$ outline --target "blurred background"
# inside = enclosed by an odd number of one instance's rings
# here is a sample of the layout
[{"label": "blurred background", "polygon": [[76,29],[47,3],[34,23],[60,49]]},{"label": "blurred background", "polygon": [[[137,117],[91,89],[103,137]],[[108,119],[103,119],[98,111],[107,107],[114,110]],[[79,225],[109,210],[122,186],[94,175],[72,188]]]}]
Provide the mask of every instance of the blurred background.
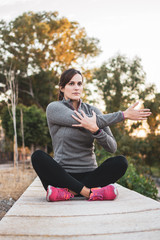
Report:
[{"label": "blurred background", "polygon": [[[120,110],[124,110],[137,101],[139,101],[138,107],[151,108],[152,114],[147,120],[142,122],[126,121],[111,127],[118,144],[117,154],[125,155],[128,159],[129,163],[128,171],[119,183],[126,187],[158,200],[158,191],[160,183],[160,82],[159,75],[160,35],[159,29],[160,19],[160,2],[156,0],[128,0],[83,0],[79,1],[73,0],[44,0],[1,0],[0,5],[0,136],[0,168],[1,210],[4,214],[35,177],[30,161],[31,153],[37,149],[41,149],[54,156],[47,124],[45,111],[48,104],[52,101],[57,100],[59,76],[66,69],[72,67],[81,71],[84,77],[85,88],[83,100],[100,108],[104,114]],[[96,156],[99,164],[111,155],[103,150],[100,146],[95,143]],[[6,191],[8,184],[13,184],[11,192]]]}]

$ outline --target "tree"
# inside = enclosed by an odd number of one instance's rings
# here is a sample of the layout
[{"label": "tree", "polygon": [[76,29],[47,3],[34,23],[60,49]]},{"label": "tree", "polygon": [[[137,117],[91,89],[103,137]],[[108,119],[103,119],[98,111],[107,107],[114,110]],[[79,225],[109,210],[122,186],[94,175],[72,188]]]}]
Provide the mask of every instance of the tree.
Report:
[{"label": "tree", "polygon": [[[0,51],[0,72],[3,76],[4,72],[9,70],[10,64],[15,69],[15,73],[18,74],[19,92],[27,94],[36,102],[34,83],[36,83],[36,89],[40,88],[39,82],[34,80],[38,77],[43,77],[44,73],[51,71],[54,76],[53,81],[58,77],[64,69],[78,63],[84,64],[84,59],[88,60],[90,57],[94,57],[100,53],[98,46],[98,40],[93,38],[89,38],[86,33],[84,28],[81,28],[77,22],[70,22],[66,17],[58,18],[58,12],[42,12],[38,13],[28,12],[18,17],[14,20],[8,23],[1,21],[0,24],[0,42],[1,46]],[[45,90],[44,81],[41,81],[42,86]],[[5,81],[4,77],[0,77],[1,81]],[[49,73],[46,73],[46,76],[50,79]],[[36,105],[42,105],[39,100]],[[48,86],[50,86],[50,81],[48,81]],[[18,95],[22,97],[22,94]]]},{"label": "tree", "polygon": [[[144,100],[147,105],[146,98],[154,94],[154,85],[147,88],[145,86],[145,77],[146,75],[141,64],[141,60],[137,57],[132,60],[127,59],[125,56],[118,55],[113,58],[109,59],[109,61],[102,65],[99,69],[95,69],[94,74],[94,79],[96,79],[97,85],[99,90],[101,90],[103,99],[105,103],[106,112],[112,112],[120,110],[124,110],[130,105],[134,102],[140,99]],[[126,156],[131,156],[135,159],[146,159],[146,153],[144,150],[145,148],[149,144],[144,141],[131,136],[130,132],[131,133],[143,123],[139,122],[135,122],[131,124],[130,129],[125,122],[114,125],[110,127],[117,141],[118,147],[117,154],[122,154]],[[150,121],[151,116],[147,121]],[[102,157],[105,158],[105,156]]]},{"label": "tree", "polygon": [[148,91],[144,91],[143,95],[145,96],[145,100],[144,105],[145,107],[150,109],[152,113],[152,114],[147,120],[148,126],[149,124],[150,133],[148,134],[146,139],[144,139],[144,142],[140,149],[141,154],[145,157],[144,158],[145,161],[150,167],[155,165],[159,167],[160,161],[160,147],[159,149],[160,141],[160,129],[159,131],[160,123],[160,93],[154,93],[154,95],[152,90]]},{"label": "tree", "polygon": [[[46,116],[45,112],[41,109],[40,109],[35,105],[33,105],[29,107],[27,107],[23,105],[19,105],[18,104],[16,113],[17,127],[17,132],[18,142],[19,146],[22,146],[22,142],[21,123],[21,108],[23,111],[23,118],[24,138],[25,146],[30,147],[34,144],[34,148],[39,147],[44,147],[48,144],[49,145],[51,141],[49,135],[47,123]],[[11,120],[11,118],[6,107],[5,107],[2,112],[2,127],[4,128],[6,136],[10,139],[12,139],[13,135],[13,128]]]},{"label": "tree", "polygon": [[139,96],[144,89],[145,79],[145,73],[141,64],[141,60],[137,57],[132,60],[127,59],[126,57],[121,55],[117,55],[116,57],[111,58],[108,62],[103,64],[99,69],[95,69],[94,74],[94,78],[97,79],[97,84],[98,88],[102,90],[103,94],[103,99],[105,103],[106,109],[107,112],[111,112],[125,109],[133,102],[139,99]]},{"label": "tree", "polygon": [[20,126],[21,130],[22,142],[22,158],[24,162],[25,159],[25,146],[24,133],[23,118],[23,111],[21,107],[20,112]]},{"label": "tree", "polygon": [[[139,99],[139,96],[143,90],[145,86],[145,73],[138,57],[136,57],[132,60],[127,59],[127,57],[120,55],[118,55],[108,60],[110,61],[103,64],[99,69],[95,69],[94,74],[94,78],[97,79],[97,84],[98,88],[102,91],[102,96],[105,103],[106,111],[109,112],[115,112],[119,110],[125,110],[132,103]],[[112,131],[117,138],[118,142],[121,140],[122,136],[128,134],[128,128],[124,123],[112,127]],[[139,126],[141,123],[137,125],[134,124],[134,128]]]},{"label": "tree", "polygon": [[156,135],[157,130],[158,132],[158,128],[160,125],[160,93],[156,93],[154,97],[155,98],[150,99],[145,101],[144,104],[145,107],[150,109],[152,113],[152,114],[147,120],[148,126],[149,124],[150,131],[152,135]]},{"label": "tree", "polygon": [[160,147],[159,149],[160,143],[160,135],[149,134],[147,137],[145,146],[144,150],[145,154],[145,159],[146,163],[150,166],[154,166],[154,165],[159,167],[160,165]]},{"label": "tree", "polygon": [[15,71],[10,68],[9,72],[7,73],[6,74],[6,88],[8,93],[9,91],[9,98],[6,98],[6,100],[9,112],[12,120],[14,132],[13,136],[14,148],[14,167],[18,167],[18,152],[17,135],[16,117],[16,107],[18,103],[18,85],[15,73]]},{"label": "tree", "polygon": [[[32,77],[32,90],[33,94],[30,94],[27,89],[25,90],[20,90],[19,93],[19,102],[28,106],[35,104],[36,105],[44,110],[45,110],[47,106],[51,101],[56,100],[57,100],[58,90],[57,85],[58,87],[59,78],[55,75],[53,71],[41,71],[40,73],[30,76],[31,79]],[[21,89],[25,89],[24,85],[26,81],[26,79],[25,78],[21,78],[19,82],[20,87],[18,88]]]}]

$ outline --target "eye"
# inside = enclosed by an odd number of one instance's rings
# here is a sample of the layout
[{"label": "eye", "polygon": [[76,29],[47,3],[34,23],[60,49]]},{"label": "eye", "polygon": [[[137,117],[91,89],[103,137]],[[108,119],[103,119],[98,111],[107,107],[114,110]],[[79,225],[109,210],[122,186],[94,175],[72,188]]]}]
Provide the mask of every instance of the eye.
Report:
[{"label": "eye", "polygon": [[82,84],[82,82],[78,82],[78,85],[81,86]]},{"label": "eye", "polygon": [[69,85],[74,85],[74,83],[72,82],[70,82]]}]

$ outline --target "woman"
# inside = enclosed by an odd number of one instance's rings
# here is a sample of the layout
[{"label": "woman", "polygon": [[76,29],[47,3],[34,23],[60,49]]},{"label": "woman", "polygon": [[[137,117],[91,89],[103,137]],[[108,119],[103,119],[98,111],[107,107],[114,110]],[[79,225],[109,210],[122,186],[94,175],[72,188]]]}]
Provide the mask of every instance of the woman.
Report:
[{"label": "woman", "polygon": [[54,159],[47,154],[39,150],[33,153],[32,158],[32,164],[42,183],[47,192],[47,196],[46,197],[48,201],[54,201],[67,200],[79,194],[90,200],[113,200],[117,195],[117,190],[114,183],[125,174],[127,167],[127,159],[123,156],[118,156],[112,157],[106,160],[105,160],[98,168],[94,151],[94,142],[95,138],[97,141],[106,151],[114,153],[117,149],[117,145],[114,137],[109,127],[111,124],[115,124],[126,119],[137,120],[145,120],[151,113],[149,109],[135,110],[136,103],[125,111],[124,112],[120,111],[113,113],[103,114],[95,107],[82,102],[81,97],[83,89],[83,78],[81,73],[74,69],[67,69],[61,76],[59,85],[60,89],[59,97],[59,101],[51,102],[47,107],[47,119],[53,146],[54,154]]}]

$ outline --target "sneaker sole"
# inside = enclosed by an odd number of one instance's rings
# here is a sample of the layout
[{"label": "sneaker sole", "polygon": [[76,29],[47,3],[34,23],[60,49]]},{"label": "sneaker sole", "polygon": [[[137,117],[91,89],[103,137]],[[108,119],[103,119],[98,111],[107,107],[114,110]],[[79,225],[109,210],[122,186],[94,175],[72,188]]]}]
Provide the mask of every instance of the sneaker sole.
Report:
[{"label": "sneaker sole", "polygon": [[46,199],[49,203],[50,202],[49,198],[52,193],[51,186],[49,185],[47,190],[47,194]]},{"label": "sneaker sole", "polygon": [[115,199],[118,195],[118,191],[116,186],[114,185],[116,184],[109,184],[112,185],[114,188],[114,194],[116,195]]}]

